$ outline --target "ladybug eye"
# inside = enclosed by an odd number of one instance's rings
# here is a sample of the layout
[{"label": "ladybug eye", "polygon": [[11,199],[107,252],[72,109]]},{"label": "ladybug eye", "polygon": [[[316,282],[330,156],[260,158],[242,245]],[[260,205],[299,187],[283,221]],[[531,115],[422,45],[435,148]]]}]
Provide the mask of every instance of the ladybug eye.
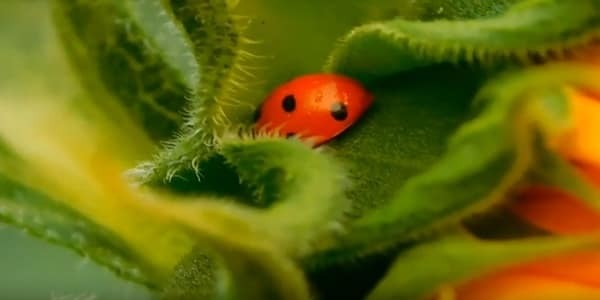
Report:
[{"label": "ladybug eye", "polygon": [[294,96],[295,95],[289,95],[285,96],[282,102],[282,106],[285,112],[286,112],[290,113],[294,111],[296,106],[296,100]]},{"label": "ladybug eye", "polygon": [[341,102],[335,102],[331,107],[331,114],[334,119],[338,121],[344,121],[347,117],[348,116],[347,112],[347,108],[345,104]]}]

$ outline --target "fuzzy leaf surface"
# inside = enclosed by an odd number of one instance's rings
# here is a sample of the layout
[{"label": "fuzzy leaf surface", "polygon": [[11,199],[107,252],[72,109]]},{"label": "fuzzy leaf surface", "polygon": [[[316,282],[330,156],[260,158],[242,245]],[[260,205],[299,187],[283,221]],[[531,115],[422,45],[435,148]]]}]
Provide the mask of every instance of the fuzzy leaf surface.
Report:
[{"label": "fuzzy leaf surface", "polygon": [[261,138],[253,140],[239,140],[225,141],[221,146],[221,152],[230,164],[236,168],[241,178],[265,193],[262,197],[273,198],[262,201],[273,202],[261,217],[265,227],[274,227],[282,239],[289,238],[289,244],[288,249],[302,249],[308,247],[308,242],[315,236],[329,226],[333,226],[342,216],[348,205],[347,199],[342,192],[346,182],[342,170],[333,159],[315,151],[297,141],[291,141],[269,138]]},{"label": "fuzzy leaf surface", "polygon": [[[76,226],[86,219],[108,233],[109,242],[122,241],[123,249],[112,249],[112,244],[103,245],[113,252],[129,254],[139,267],[139,275],[151,279],[145,283],[155,288],[164,288],[179,262],[197,246],[222,266],[219,284],[228,286],[219,292],[219,299],[236,299],[243,295],[252,295],[257,298],[308,299],[308,289],[303,274],[287,253],[280,247],[281,241],[261,224],[263,212],[238,205],[230,201],[205,197],[184,201],[159,193],[132,186],[121,175],[128,164],[124,164],[122,149],[98,152],[97,148],[108,149],[98,128],[69,114],[49,109],[43,109],[36,114],[10,105],[1,110],[0,135],[11,153],[19,153],[18,159],[7,155],[2,156],[0,171],[18,184],[30,186],[53,197],[44,199],[49,202],[22,208],[25,212],[40,217],[31,221],[53,224],[54,212],[74,223],[63,224],[74,228],[58,228],[94,240],[96,232],[78,232]],[[69,215],[57,209],[49,211],[55,205],[75,213]],[[45,132],[46,124],[55,124],[52,133]],[[19,198],[6,199],[8,204],[21,203]],[[41,215],[35,210],[37,206],[47,211],[48,215]],[[57,168],[62,171],[60,178],[54,175]],[[87,254],[99,254],[93,247]],[[136,148],[136,144],[129,145],[124,142],[122,146]],[[80,241],[71,239],[63,242],[67,244]],[[28,223],[19,224],[27,228]],[[36,144],[29,142],[38,139]]]},{"label": "fuzzy leaf surface", "polygon": [[[476,116],[464,124],[449,138],[448,148],[430,167],[410,178],[395,191],[390,201],[368,212],[356,220],[348,229],[349,234],[340,236],[338,242],[327,241],[324,248],[332,247],[320,255],[326,261],[338,255],[342,257],[350,253],[364,253],[380,251],[400,241],[407,241],[425,234],[429,234],[478,212],[486,210],[498,203],[506,191],[522,180],[534,166],[540,150],[539,146],[540,140],[546,141],[567,129],[569,122],[569,106],[564,94],[556,87],[569,82],[575,85],[594,86],[592,78],[595,72],[589,68],[557,64],[519,72],[508,73],[489,83],[478,95],[479,108]],[[354,153],[369,153],[374,151],[363,151]],[[379,159],[386,154],[379,154]]]},{"label": "fuzzy leaf surface", "polygon": [[[251,125],[253,112],[275,87],[299,75],[320,72],[328,54],[339,38],[352,28],[366,22],[385,19],[398,14],[396,0],[348,1],[339,0],[323,2],[317,1],[284,2],[272,0],[256,1],[194,0],[164,0],[165,6],[175,21],[185,33],[188,46],[192,51],[200,71],[186,126],[179,137],[173,140],[154,160],[139,167],[136,173],[141,182],[158,183],[186,175],[190,169],[201,174],[199,163],[208,158],[225,131]],[[330,11],[338,11],[335,22],[330,19]]]},{"label": "fuzzy leaf surface", "polygon": [[371,80],[420,66],[442,62],[454,62],[481,63],[487,65],[516,62],[531,62],[551,59],[561,55],[568,50],[588,44],[600,35],[600,4],[597,0],[575,1],[534,0],[522,2],[514,5],[504,13],[488,18],[461,20],[437,20],[426,22],[401,19],[369,24],[353,29],[333,52],[329,59],[327,70],[348,75],[365,80]]}]

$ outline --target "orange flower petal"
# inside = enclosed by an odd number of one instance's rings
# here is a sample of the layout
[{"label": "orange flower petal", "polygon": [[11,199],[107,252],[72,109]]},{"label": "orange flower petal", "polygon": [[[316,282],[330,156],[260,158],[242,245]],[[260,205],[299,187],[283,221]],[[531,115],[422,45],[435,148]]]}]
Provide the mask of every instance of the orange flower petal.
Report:
[{"label": "orange flower petal", "polygon": [[589,64],[596,65],[600,66],[600,46],[598,43],[593,45],[587,45],[582,48],[578,49],[572,53],[570,60],[574,60],[582,62]]},{"label": "orange flower petal", "polygon": [[[555,233],[569,235],[584,234],[596,231],[600,231],[600,212],[590,208],[587,204],[573,196],[555,188],[551,187],[534,186],[522,191],[518,196],[518,200],[510,206],[510,210],[519,217],[540,228]],[[579,169],[586,178],[596,186],[600,187],[600,170],[587,166],[580,166]]]},{"label": "orange flower petal", "polygon": [[548,300],[552,299],[561,300],[571,299],[576,300],[600,300],[600,251],[590,251],[558,256],[541,260],[518,266],[506,268],[482,277],[467,282],[458,286],[455,291],[455,300]]},{"label": "orange flower petal", "polygon": [[[600,230],[600,213],[592,209],[575,197],[552,187],[545,187],[535,186],[527,189],[518,195],[518,201],[511,206],[511,210],[518,216],[543,229],[560,234],[582,234]],[[600,188],[600,94],[595,94],[588,91],[570,89],[566,89],[571,105],[573,123],[572,129],[554,142],[559,152],[576,165],[588,179]],[[588,57],[600,60],[598,53],[595,48]]]},{"label": "orange flower petal", "polygon": [[572,130],[559,139],[558,144],[559,151],[566,157],[574,161],[591,165],[600,166],[600,95],[589,92],[579,90],[567,89],[566,91],[570,100],[573,122]]},{"label": "orange flower petal", "polygon": [[600,299],[600,290],[583,285],[529,275],[522,275],[518,274],[510,277],[498,277],[490,278],[469,284],[458,289],[454,298],[456,300],[570,300],[596,300]]},{"label": "orange flower petal", "polygon": [[[470,300],[600,300],[600,251],[574,253],[543,259],[511,267],[502,268],[482,277],[460,284],[454,289],[446,290],[435,299]],[[517,215],[542,229],[561,234],[584,234],[600,230],[600,213],[589,207],[586,203],[567,193],[552,187],[534,186],[520,192],[518,201],[511,206],[511,210]],[[558,151],[575,165],[589,181],[600,188],[600,94],[580,90],[566,89],[567,94],[570,100],[573,124],[572,129],[563,136],[554,141]],[[585,62],[600,64],[600,46],[584,53]]]}]

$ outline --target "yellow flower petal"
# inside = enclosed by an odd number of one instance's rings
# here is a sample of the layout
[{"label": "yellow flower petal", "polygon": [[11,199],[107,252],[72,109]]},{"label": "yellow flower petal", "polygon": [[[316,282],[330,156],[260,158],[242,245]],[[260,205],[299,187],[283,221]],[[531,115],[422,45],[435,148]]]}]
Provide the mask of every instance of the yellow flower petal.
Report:
[{"label": "yellow flower petal", "polygon": [[560,139],[559,151],[568,158],[574,161],[600,167],[600,95],[581,90],[567,89],[566,91],[570,100],[573,122],[572,129],[565,136]]},{"label": "yellow flower petal", "polygon": [[[518,216],[536,226],[551,232],[561,234],[582,234],[600,230],[600,213],[588,206],[584,202],[569,194],[552,187],[532,186],[519,193],[517,201],[511,205],[510,209]],[[579,89],[567,88],[566,92],[570,101],[572,121],[571,129],[553,142],[559,153],[574,164],[590,181],[600,189],[600,95],[592,92]]]}]

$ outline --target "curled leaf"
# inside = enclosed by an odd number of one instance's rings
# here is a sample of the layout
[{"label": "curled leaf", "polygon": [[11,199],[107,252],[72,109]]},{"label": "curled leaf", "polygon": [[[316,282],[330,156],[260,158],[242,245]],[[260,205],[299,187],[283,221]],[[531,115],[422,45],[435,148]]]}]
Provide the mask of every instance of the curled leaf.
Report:
[{"label": "curled leaf", "polygon": [[[208,158],[226,131],[250,126],[255,109],[275,87],[299,75],[320,72],[328,54],[338,38],[353,27],[367,21],[386,17],[386,11],[395,11],[396,0],[378,0],[370,2],[337,0],[324,2],[311,0],[298,2],[205,0],[201,1],[181,0],[164,0],[165,6],[186,34],[188,43],[200,68],[198,83],[186,126],[179,137],[175,139],[151,162],[141,165],[135,173],[141,182],[152,183],[168,182],[177,176],[187,175],[192,168],[196,174],[200,173],[199,162]],[[336,22],[331,22],[330,11],[338,11]]]},{"label": "curled leaf", "polygon": [[439,20],[427,22],[399,19],[365,25],[352,30],[331,54],[326,69],[333,72],[341,73],[366,80],[383,77],[417,67],[442,62],[463,62],[490,65],[515,62],[531,62],[559,57],[571,49],[590,44],[600,33],[598,29],[600,25],[599,3],[595,0],[579,1],[523,1],[500,15],[488,18],[464,20]]},{"label": "curled leaf", "polygon": [[267,197],[264,201],[273,202],[261,217],[260,221],[287,242],[282,246],[292,252],[306,252],[313,238],[338,222],[347,208],[348,202],[343,193],[345,182],[341,168],[330,158],[296,141],[290,141],[273,138],[252,140],[236,140],[224,141],[220,151],[227,161],[235,167],[241,179],[264,191],[262,197]]},{"label": "curled leaf", "polygon": [[481,91],[479,97],[487,100],[486,105],[475,118],[463,125],[450,140],[446,153],[430,168],[411,178],[397,190],[391,201],[369,212],[357,220],[348,230],[350,234],[338,236],[337,241],[323,243],[323,249],[329,249],[318,255],[326,257],[343,257],[380,251],[400,242],[434,232],[473,214],[490,208],[503,199],[503,195],[517,183],[521,181],[534,165],[540,139],[547,144],[550,139],[568,129],[569,115],[566,99],[560,89],[556,89],[557,83],[571,82],[584,85],[594,85],[591,75],[596,73],[585,67],[558,64],[506,75],[491,83]]}]

